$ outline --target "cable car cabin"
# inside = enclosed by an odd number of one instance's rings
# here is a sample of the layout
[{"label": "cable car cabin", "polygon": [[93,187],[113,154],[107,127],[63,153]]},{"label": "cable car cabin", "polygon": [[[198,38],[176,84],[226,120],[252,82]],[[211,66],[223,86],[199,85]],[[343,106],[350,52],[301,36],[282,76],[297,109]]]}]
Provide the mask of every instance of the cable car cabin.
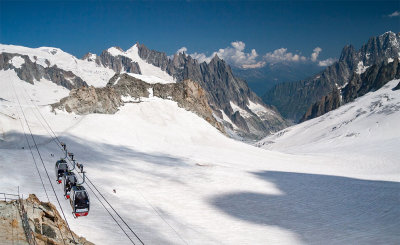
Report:
[{"label": "cable car cabin", "polygon": [[77,186],[73,186],[71,190],[70,197],[70,202],[73,212],[72,212],[75,218],[82,216],[87,216],[89,212],[90,204],[90,202],[88,194],[84,187],[79,185]]},{"label": "cable car cabin", "polygon": [[55,165],[55,171],[57,179],[58,184],[62,183],[61,182],[61,179],[68,170],[68,166],[66,161],[64,159],[60,159],[62,160],[57,161]]},{"label": "cable car cabin", "polygon": [[77,185],[77,179],[74,173],[72,172],[66,171],[62,178],[62,180],[64,188],[64,194],[67,199],[71,198],[70,197],[70,192],[72,188],[73,187]]}]

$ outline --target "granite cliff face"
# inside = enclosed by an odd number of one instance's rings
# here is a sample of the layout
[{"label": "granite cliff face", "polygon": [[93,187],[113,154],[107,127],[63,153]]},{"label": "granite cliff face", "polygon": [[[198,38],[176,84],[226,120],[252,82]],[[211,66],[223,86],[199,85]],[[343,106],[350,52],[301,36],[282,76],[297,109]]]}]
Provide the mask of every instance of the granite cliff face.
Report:
[{"label": "granite cliff face", "polygon": [[298,121],[312,104],[318,101],[332,91],[338,86],[341,87],[345,85],[353,75],[354,72],[361,73],[370,66],[385,61],[389,61],[400,57],[400,33],[387,32],[377,37],[373,37],[357,51],[350,45],[345,46],[342,51],[339,61],[328,67],[320,73],[306,80],[296,82],[279,84],[275,86],[263,96],[264,102],[271,105],[276,106],[283,116],[294,121]]},{"label": "granite cliff face", "polygon": [[[70,232],[66,223],[62,218],[53,204],[45,202],[41,202],[34,194],[30,194],[28,199],[22,200],[27,214],[27,219],[30,229],[33,233],[34,239],[37,245],[92,245],[94,244],[79,236],[72,231]],[[0,243],[5,245],[20,244],[28,244],[22,224],[22,220],[19,214],[19,205],[17,201],[0,201],[0,223],[1,237]]]},{"label": "granite cliff face", "polygon": [[68,97],[64,98],[58,103],[52,105],[53,109],[58,109],[79,114],[102,113],[109,114],[113,114],[117,112],[119,107],[127,103],[141,103],[141,98],[147,98],[154,96],[164,99],[172,100],[177,102],[178,106],[195,113],[225,134],[224,127],[214,117],[211,109],[208,103],[206,92],[200,85],[190,80],[186,80],[180,83],[160,84],[150,84],[125,74],[116,74],[109,82],[106,87],[101,88],[87,87],[83,87],[79,89],[73,89]]},{"label": "granite cliff face", "polygon": [[384,61],[378,64],[375,64],[369,67],[363,74],[353,73],[348,83],[342,89],[336,88],[330,93],[322,98],[321,100],[315,103],[309,108],[300,121],[305,121],[322,115],[332,110],[336,109],[342,105],[352,101],[357,98],[366,94],[371,91],[375,91],[381,88],[389,81],[400,78],[400,72],[399,59],[397,58],[390,62]]},{"label": "granite cliff face", "polygon": [[[209,103],[214,112],[219,118],[223,118],[223,113],[239,128],[243,135],[250,137],[257,137],[264,136],[272,132],[277,131],[287,126],[287,123],[274,108],[267,105],[250,89],[245,81],[234,76],[230,66],[223,60],[216,56],[208,63],[205,62],[201,63],[189,56],[183,53],[175,54],[171,60],[163,53],[149,49],[143,45],[138,44],[138,48],[140,57],[147,62],[162,69],[172,76],[179,82],[188,79],[192,80],[198,83],[206,90]],[[263,115],[258,115],[249,107],[251,103],[259,105],[263,108],[264,112],[258,111]]]},{"label": "granite cliff face", "polygon": [[[38,81],[43,78],[44,78],[53,82],[68,89],[78,88],[83,86],[87,86],[87,83],[70,71],[66,71],[57,67],[56,65],[50,66],[45,67],[34,62],[26,55],[14,54],[4,52],[0,54],[0,70],[8,70],[10,69],[15,71],[20,79],[32,84],[34,83],[34,80]],[[22,64],[18,65],[12,63],[14,59],[20,59]]]},{"label": "granite cliff face", "polygon": [[[112,55],[109,51],[105,50],[101,53],[100,57],[94,54],[88,53],[82,58],[84,60],[93,61],[97,64],[102,66],[107,67],[113,70],[117,73],[125,72],[138,74],[142,74],[139,66],[138,63],[129,58],[125,56],[120,55],[116,56]],[[123,51],[120,47],[116,47],[117,50]]]}]

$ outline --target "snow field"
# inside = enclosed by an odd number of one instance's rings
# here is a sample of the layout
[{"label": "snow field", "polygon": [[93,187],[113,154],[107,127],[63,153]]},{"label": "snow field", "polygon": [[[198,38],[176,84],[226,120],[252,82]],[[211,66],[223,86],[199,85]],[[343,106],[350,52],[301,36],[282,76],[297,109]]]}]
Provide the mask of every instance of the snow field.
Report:
[{"label": "snow field", "polygon": [[[344,118],[327,114],[324,125],[316,123],[322,118],[289,128],[282,136],[265,139],[277,142],[268,146],[274,151],[259,148],[229,139],[198,116],[178,107],[175,102],[154,97],[135,103],[125,105],[114,115],[94,114],[83,116],[58,111],[52,114],[48,104],[64,96],[61,87],[57,92],[47,83],[31,85],[4,71],[0,71],[1,77],[9,76],[0,80],[0,107],[0,130],[3,134],[0,144],[0,172],[8,175],[1,175],[0,189],[13,194],[19,185],[23,194],[35,193],[45,202],[46,197],[25,141],[24,135],[18,118],[22,116],[15,96],[11,91],[13,82],[21,103],[50,175],[54,177],[54,164],[61,152],[51,139],[37,109],[29,99],[28,93],[39,106],[40,112],[60,138],[76,156],[77,161],[84,164],[89,177],[103,194],[146,244],[332,244],[377,243],[394,244],[400,239],[399,176],[400,172],[397,161],[399,144],[398,131],[392,130],[399,115],[398,111],[388,114],[365,114],[333,131],[325,131],[354,117],[354,110],[348,118],[343,108]],[[68,202],[62,198],[62,186],[56,185],[57,193],[72,229],[96,244],[131,244],[90,191],[92,205],[89,217],[73,219]],[[390,92],[393,81],[381,96],[374,94],[373,100],[380,100],[388,93],[391,104],[400,98],[395,92]],[[43,177],[51,202],[57,204],[42,166],[39,171]],[[42,85],[48,87],[46,93],[34,93]],[[359,137],[345,137],[346,133],[360,133]],[[379,127],[372,127],[378,118]],[[22,122],[26,132],[28,126]],[[347,125],[355,125],[350,130]]]}]

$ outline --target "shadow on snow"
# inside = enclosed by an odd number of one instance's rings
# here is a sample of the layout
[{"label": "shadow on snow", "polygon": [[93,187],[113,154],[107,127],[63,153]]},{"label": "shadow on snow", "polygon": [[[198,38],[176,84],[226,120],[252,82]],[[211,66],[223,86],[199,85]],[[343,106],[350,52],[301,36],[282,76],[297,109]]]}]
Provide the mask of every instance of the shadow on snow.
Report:
[{"label": "shadow on snow", "polygon": [[295,233],[307,244],[397,244],[400,240],[400,183],[383,181],[373,181],[342,177],[323,175],[286,172],[266,171],[253,173],[257,177],[275,184],[283,194],[279,195],[273,195],[251,192],[238,192],[214,197],[209,201],[215,206],[224,212],[238,219],[261,225],[277,226]]}]

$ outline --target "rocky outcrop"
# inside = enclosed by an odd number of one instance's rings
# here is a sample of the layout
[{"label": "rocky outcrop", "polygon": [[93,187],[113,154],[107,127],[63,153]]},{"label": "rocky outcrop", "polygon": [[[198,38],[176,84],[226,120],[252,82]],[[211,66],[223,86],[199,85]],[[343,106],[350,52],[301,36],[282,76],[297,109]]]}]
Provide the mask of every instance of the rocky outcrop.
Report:
[{"label": "rocky outcrop", "polygon": [[388,32],[377,37],[370,38],[368,42],[362,46],[360,50],[356,51],[354,47],[350,45],[345,46],[342,51],[339,61],[328,67],[320,73],[306,80],[296,82],[279,84],[270,89],[263,97],[264,102],[271,105],[276,106],[280,113],[287,118],[296,121],[300,119],[312,104],[318,101],[324,96],[331,92],[336,86],[340,87],[349,82],[354,72],[361,73],[366,67],[392,59],[398,58],[400,53],[400,33]]},{"label": "rocky outcrop", "polygon": [[[138,63],[133,61],[129,58],[125,56],[121,55],[115,56],[111,54],[106,50],[105,50],[100,54],[102,55],[93,57],[93,54],[88,53],[88,54],[83,57],[84,60],[93,61],[92,59],[94,58],[94,60],[98,65],[102,65],[109,68],[113,70],[117,73],[125,72],[129,73],[142,74],[139,66]],[[123,50],[117,47],[115,48],[119,50]]]},{"label": "rocky outcrop", "polygon": [[340,97],[340,90],[336,88],[329,94],[325,96],[318,102],[317,102],[310,107],[305,114],[301,119],[300,122],[313,118],[318,117],[332,110],[337,109],[340,105],[341,100]]},{"label": "rocky outcrop", "polygon": [[384,86],[386,83],[394,79],[400,79],[400,72],[399,59],[395,58],[392,62],[383,61],[382,63],[373,65],[360,75],[361,79],[361,84],[353,83],[349,83],[343,90],[343,100],[345,104],[352,101],[356,98],[362,96],[371,91],[377,90]]},{"label": "rocky outcrop", "polygon": [[[87,86],[87,83],[70,71],[66,71],[57,67],[56,65],[52,66],[43,67],[43,66],[31,61],[31,59],[26,55],[14,54],[4,52],[0,54],[0,70],[7,70],[11,69],[15,71],[20,79],[32,84],[33,84],[35,80],[38,81],[43,78],[51,81],[55,83],[68,89],[78,88],[83,86]],[[11,61],[15,57],[19,57],[23,59],[24,63],[19,67],[15,67]]]},{"label": "rocky outcrop", "polygon": [[153,65],[160,68],[165,71],[171,75],[173,75],[173,70],[175,66],[174,67],[165,53],[152,50],[148,49],[145,45],[137,43],[138,51],[139,56],[144,60]]},{"label": "rocky outcrop", "polygon": [[147,98],[154,96],[164,99],[172,100],[177,102],[179,106],[195,113],[204,119],[222,132],[225,132],[223,126],[214,118],[212,110],[208,103],[207,97],[207,92],[198,84],[188,79],[180,83],[160,84],[150,84],[125,74],[117,74],[111,78],[106,87],[102,88],[94,88],[94,87],[75,89],[71,91],[69,96],[63,99],[58,103],[52,105],[53,109],[58,109],[79,114],[100,113],[112,114],[118,111],[118,107],[123,106],[125,102],[121,99],[122,96],[127,97],[131,97],[135,102],[140,103],[140,98]]},{"label": "rocky outcrop", "polygon": [[[28,198],[22,201],[27,214],[27,219],[30,229],[33,233],[34,239],[38,245],[92,245],[94,244],[79,236],[69,229],[66,222],[62,218],[53,204],[46,202],[41,202],[34,194],[30,194]],[[19,214],[20,206],[17,200],[12,201],[0,201],[0,220],[1,240],[1,244],[28,244],[22,224],[22,219]]]},{"label": "rocky outcrop", "polygon": [[400,81],[395,88],[394,86],[393,90],[392,88],[393,91],[398,90],[400,90]]},{"label": "rocky outcrop", "polygon": [[70,113],[73,112],[77,114],[83,114],[98,113],[111,114],[117,111],[119,106],[124,105],[119,95],[115,91],[112,87],[96,88],[91,86],[89,87],[83,87],[78,89],[74,89],[70,92],[69,96],[62,99],[58,103],[52,104],[53,108],[57,108],[66,111]]},{"label": "rocky outcrop", "polygon": [[322,115],[332,110],[336,109],[342,105],[352,101],[357,98],[371,91],[375,91],[381,88],[389,81],[400,78],[400,72],[399,59],[396,58],[391,62],[384,61],[379,64],[372,65],[363,74],[354,73],[345,87],[341,89],[335,88],[332,92],[325,96],[319,101],[315,103],[309,108],[300,121],[305,121]]},{"label": "rocky outcrop", "polygon": [[[148,49],[143,44],[138,44],[139,56],[146,61],[162,69],[175,78],[178,82],[189,79],[198,83],[207,91],[208,101],[215,114],[222,118],[222,110],[240,130],[243,136],[256,138],[261,137],[288,126],[288,124],[273,107],[267,105],[250,89],[245,81],[234,76],[230,66],[223,60],[216,56],[208,63],[204,62],[200,63],[195,59],[183,53],[175,54],[171,60],[164,53]],[[261,117],[250,110],[249,106],[250,101],[261,105],[265,108],[265,112],[264,117]],[[232,110],[231,102],[247,112],[246,115],[240,115],[240,112]]]}]

